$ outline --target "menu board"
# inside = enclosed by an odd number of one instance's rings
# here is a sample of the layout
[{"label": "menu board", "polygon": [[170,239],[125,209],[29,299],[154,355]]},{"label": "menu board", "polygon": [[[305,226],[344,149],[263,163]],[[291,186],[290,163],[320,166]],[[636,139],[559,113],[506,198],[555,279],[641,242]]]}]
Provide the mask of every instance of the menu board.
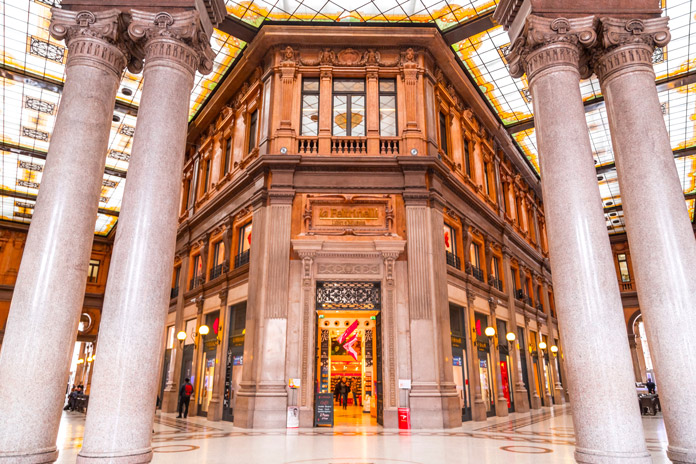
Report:
[{"label": "menu board", "polygon": [[316,393],[315,412],[315,426],[328,426],[333,427],[333,417],[334,395],[331,393]]}]

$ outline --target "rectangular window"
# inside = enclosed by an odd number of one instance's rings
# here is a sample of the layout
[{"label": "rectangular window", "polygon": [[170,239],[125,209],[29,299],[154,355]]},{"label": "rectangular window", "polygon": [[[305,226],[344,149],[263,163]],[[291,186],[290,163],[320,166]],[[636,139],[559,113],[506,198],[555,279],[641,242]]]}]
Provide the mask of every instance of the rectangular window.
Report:
[{"label": "rectangular window", "polygon": [[200,160],[198,157],[195,161],[193,172],[193,179],[191,185],[189,189],[189,195],[187,203],[187,209],[191,207],[194,203],[197,195],[197,191],[199,172],[199,166]]},{"label": "rectangular window", "polygon": [[509,192],[509,186],[506,182],[504,185],[503,183],[503,195],[504,209],[505,213],[510,214],[509,204],[509,200],[508,196]]},{"label": "rectangular window", "polygon": [[227,139],[226,144],[225,152],[224,163],[223,173],[226,174],[229,172],[230,168],[230,164],[232,148],[232,139],[231,137]]},{"label": "rectangular window", "polygon": [[167,328],[167,342],[166,349],[172,349],[174,345],[174,326],[172,325]]},{"label": "rectangular window", "polygon": [[100,260],[90,259],[89,263],[88,278],[88,282],[96,282],[98,277],[99,270],[100,264]]},{"label": "rectangular window", "polygon": [[448,155],[448,146],[447,142],[448,138],[447,139],[448,131],[447,116],[442,112],[439,113],[439,117],[440,147],[441,151],[446,155]]},{"label": "rectangular window", "polygon": [[499,263],[499,258],[494,256],[492,262],[493,262],[493,266],[492,272],[494,276],[495,279],[500,280]]},{"label": "rectangular window", "polygon": [[204,161],[205,165],[205,172],[204,179],[203,192],[205,193],[208,191],[210,175],[210,160]]},{"label": "rectangular window", "polygon": [[365,84],[364,80],[350,79],[337,79],[333,81],[333,136],[348,136],[361,137],[365,135]]},{"label": "rectangular window", "polygon": [[193,276],[194,278],[199,276],[202,275],[202,261],[200,255],[196,255],[194,258],[193,269]]},{"label": "rectangular window", "polygon": [[179,288],[179,282],[180,278],[181,266],[177,266],[174,270],[174,275],[172,288]]},{"label": "rectangular window", "polygon": [[396,79],[380,79],[379,84],[379,97],[380,119],[380,136],[385,137],[397,137],[397,114],[396,110],[397,106],[396,83]]},{"label": "rectangular window", "polygon": [[490,182],[489,167],[489,163],[484,163],[484,182],[485,194],[490,197]]},{"label": "rectangular window", "polygon": [[222,258],[222,241],[218,241],[214,246],[213,259],[213,265],[215,266],[221,264]]},{"label": "rectangular window", "polygon": [[464,157],[465,169],[466,175],[470,177],[471,175],[471,170],[470,149],[470,144],[469,140],[465,138],[464,141]]},{"label": "rectangular window", "polygon": [[471,264],[477,268],[480,268],[480,248],[479,244],[476,243],[472,243],[470,252],[471,254]]},{"label": "rectangular window", "polygon": [[627,258],[626,254],[618,254],[617,256],[619,267],[620,274],[622,282],[630,282],[631,280],[628,267]]},{"label": "rectangular window", "polygon": [[302,96],[302,106],[300,135],[309,136],[314,136],[318,135],[319,109],[319,80],[315,78],[311,79],[303,79]]},{"label": "rectangular window", "polygon": [[250,249],[252,228],[252,223],[250,222],[240,228],[239,241],[238,254],[242,254]]},{"label": "rectangular window", "polygon": [[257,138],[258,114],[258,110],[254,110],[249,117],[248,148],[247,152],[250,153],[257,145]]},{"label": "rectangular window", "polygon": [[453,228],[446,224],[444,226],[444,237],[445,247],[446,251],[455,255],[456,255],[456,234]]}]

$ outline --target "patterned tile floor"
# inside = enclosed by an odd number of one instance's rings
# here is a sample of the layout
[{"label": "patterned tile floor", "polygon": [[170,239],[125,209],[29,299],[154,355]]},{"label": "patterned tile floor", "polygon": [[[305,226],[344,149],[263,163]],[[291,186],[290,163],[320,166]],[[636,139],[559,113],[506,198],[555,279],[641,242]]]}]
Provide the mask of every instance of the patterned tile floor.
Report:
[{"label": "patterned tile floor", "polygon": [[[491,418],[486,422],[466,422],[458,429],[404,431],[383,429],[367,420],[358,425],[343,425],[332,428],[281,430],[253,430],[236,428],[229,422],[210,422],[202,417],[190,417],[186,420],[176,419],[174,414],[157,414],[153,434],[154,463],[181,463],[306,464],[428,464],[480,462],[514,464],[528,463],[541,464],[573,463],[574,436],[569,406],[557,406],[526,414],[516,413],[506,418]],[[84,428],[84,414],[64,411],[58,441],[60,450],[59,463],[73,463],[81,445]],[[655,463],[669,463],[665,453],[667,445],[663,419],[659,416],[643,418],[643,423],[649,448]]]}]

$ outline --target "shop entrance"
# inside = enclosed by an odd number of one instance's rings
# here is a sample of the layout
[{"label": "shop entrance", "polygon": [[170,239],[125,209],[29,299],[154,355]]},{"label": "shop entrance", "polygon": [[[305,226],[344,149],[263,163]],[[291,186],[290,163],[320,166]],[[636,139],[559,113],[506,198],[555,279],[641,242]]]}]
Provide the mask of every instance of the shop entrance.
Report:
[{"label": "shop entrance", "polygon": [[381,332],[380,284],[376,282],[317,282],[316,315],[317,326],[316,343],[315,394],[333,395],[333,426],[369,426],[383,423]]}]

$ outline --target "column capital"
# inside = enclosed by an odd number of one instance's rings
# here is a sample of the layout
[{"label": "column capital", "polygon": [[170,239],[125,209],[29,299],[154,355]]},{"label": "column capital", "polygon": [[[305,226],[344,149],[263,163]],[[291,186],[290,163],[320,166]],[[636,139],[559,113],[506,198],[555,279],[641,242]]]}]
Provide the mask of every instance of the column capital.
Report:
[{"label": "column capital", "polygon": [[653,72],[653,54],[655,47],[665,46],[671,39],[668,23],[669,18],[663,17],[648,19],[623,19],[607,17],[602,17],[598,27],[600,38],[599,43],[593,52],[592,65],[599,79],[601,84],[605,84],[611,77],[628,70],[643,70],[647,72]]},{"label": "column capital", "polygon": [[95,13],[88,11],[70,11],[57,8],[53,8],[49,31],[50,35],[57,40],[64,40],[69,50],[66,69],[72,65],[81,63],[105,68],[119,76],[130,60],[130,56],[123,40],[123,20],[119,10],[113,9]]},{"label": "column capital", "polygon": [[132,20],[128,27],[128,35],[133,41],[133,54],[141,59],[145,58],[148,63],[159,63],[169,65],[178,65],[194,75],[196,71],[206,75],[212,71],[213,61],[215,54],[210,46],[209,35],[202,28],[198,11],[189,11],[177,13],[160,12],[156,13],[137,10],[131,10]]},{"label": "column capital", "polygon": [[526,73],[530,81],[541,71],[554,66],[570,66],[578,69],[582,77],[589,77],[591,70],[581,61],[581,48],[594,45],[597,39],[597,34],[595,30],[596,20],[594,16],[575,18],[545,18],[534,15],[528,15],[522,35],[515,40],[507,57],[507,61],[510,65],[510,74],[514,77],[520,77]]}]

